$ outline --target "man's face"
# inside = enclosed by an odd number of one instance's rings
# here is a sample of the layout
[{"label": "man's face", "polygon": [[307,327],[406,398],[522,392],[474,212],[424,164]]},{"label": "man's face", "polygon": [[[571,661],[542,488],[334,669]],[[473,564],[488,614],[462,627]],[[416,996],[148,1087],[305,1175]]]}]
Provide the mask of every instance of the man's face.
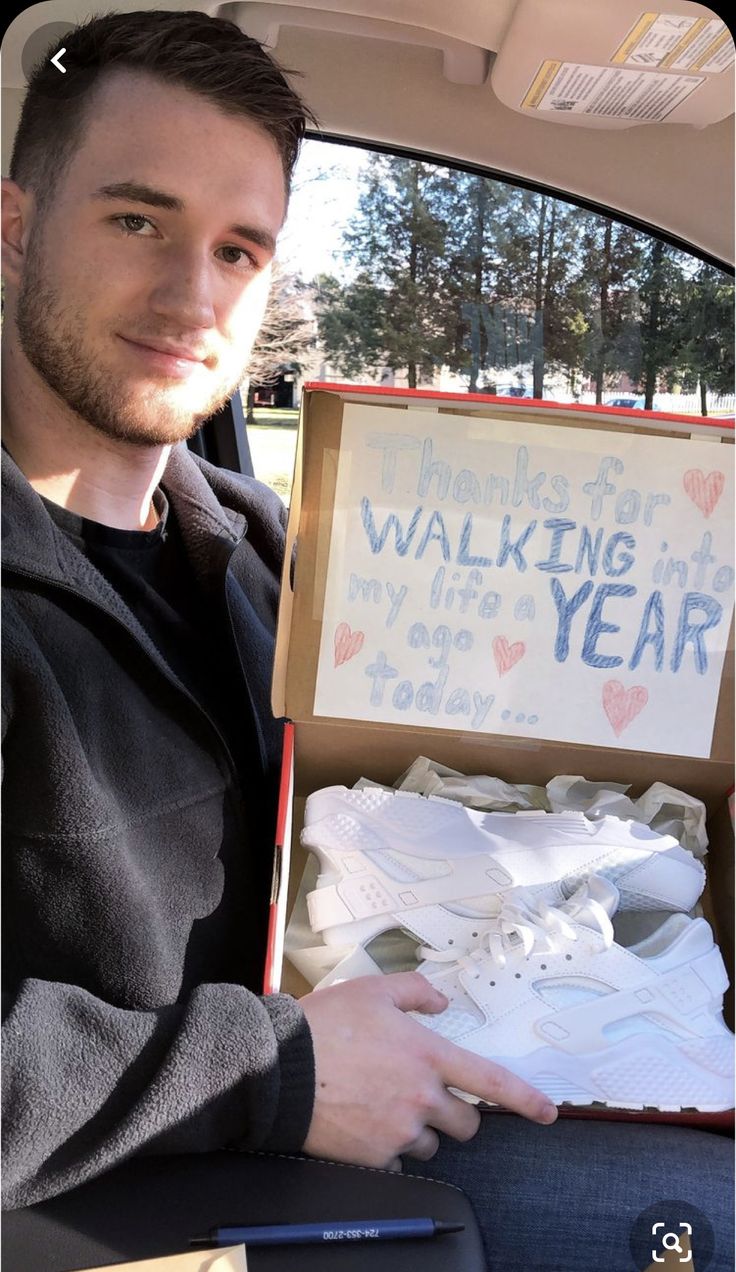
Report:
[{"label": "man's face", "polygon": [[282,162],[273,141],[255,122],[227,116],[201,97],[139,73],[118,71],[105,81],[96,95],[81,145],[59,183],[47,213],[33,226],[18,296],[17,319],[21,347],[35,369],[66,404],[102,433],[144,445],[172,443],[191,435],[197,425],[222,406],[242,380],[267,299],[275,240],[284,218],[286,201]]}]

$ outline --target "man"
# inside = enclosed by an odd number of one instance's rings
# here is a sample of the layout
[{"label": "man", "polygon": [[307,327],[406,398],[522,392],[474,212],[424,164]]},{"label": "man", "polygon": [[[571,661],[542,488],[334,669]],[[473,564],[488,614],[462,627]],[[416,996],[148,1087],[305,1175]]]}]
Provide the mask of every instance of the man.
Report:
[{"label": "man", "polygon": [[3,666],[5,869],[5,1204],[24,1206],[71,1188],[133,1154],[215,1150],[224,1146],[293,1150],[366,1165],[397,1166],[402,1152],[424,1160],[435,1154],[440,1130],[462,1142],[477,1132],[479,1113],[447,1088],[464,1088],[543,1123],[555,1120],[554,1105],[518,1078],[437,1038],[405,1013],[443,1010],[447,1002],[418,975],[370,978],[294,999],[260,994],[279,740],[268,699],[282,534],[281,505],[265,488],[195,460],[184,443],[240,384],[265,306],[273,257],[305,117],[304,107],[269,58],[233,25],[198,14],[150,12],[102,17],[65,36],[66,87],[47,61],[32,77],[3,194],[5,307],[3,356],[5,640]]},{"label": "man", "polygon": [[[18,1208],[66,1191],[135,1154],[241,1149],[292,1150],[370,1166],[396,1167],[405,1152],[414,1170],[458,1183],[472,1196],[492,1265],[503,1269],[623,1267],[634,1216],[663,1197],[689,1197],[722,1223],[721,1248],[728,1249],[727,1142],[701,1132],[554,1121],[556,1111],[538,1091],[417,1025],[408,1010],[442,1011],[446,1000],[416,974],[368,978],[293,999],[260,996],[280,730],[269,714],[269,686],[282,535],[281,504],[263,487],[193,459],[184,441],[236,389],[260,321],[306,110],[270,60],[233,25],[198,14],[150,12],[103,17],[65,37],[65,78],[46,64],[32,77],[3,194],[4,338],[3,358],[4,746],[4,1205]],[[465,1089],[526,1115],[484,1118],[447,1088]]]}]

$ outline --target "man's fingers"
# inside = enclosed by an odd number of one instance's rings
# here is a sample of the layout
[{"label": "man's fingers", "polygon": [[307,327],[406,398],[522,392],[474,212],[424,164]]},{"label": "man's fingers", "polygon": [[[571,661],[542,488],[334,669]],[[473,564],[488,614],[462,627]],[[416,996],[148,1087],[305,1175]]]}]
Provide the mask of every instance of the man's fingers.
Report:
[{"label": "man's fingers", "polygon": [[472,1105],[444,1090],[442,1099],[435,1109],[427,1115],[431,1122],[423,1130],[413,1143],[403,1150],[404,1155],[427,1161],[437,1152],[439,1145],[438,1130],[461,1142],[469,1141],[478,1130],[480,1122],[480,1114],[476,1106]]},{"label": "man's fingers", "polygon": [[478,1056],[448,1042],[441,1058],[441,1077],[447,1086],[455,1087],[489,1103],[497,1104],[542,1124],[550,1124],[557,1119],[557,1109],[546,1095],[519,1077],[496,1063]]},{"label": "man's fingers", "polygon": [[418,1160],[426,1161],[432,1158],[438,1150],[439,1144],[439,1137],[434,1129],[430,1127],[425,1127],[423,1131],[411,1145],[404,1150],[404,1155],[412,1157]]},{"label": "man's fingers", "polygon": [[434,1014],[445,1010],[448,1004],[446,996],[430,984],[424,976],[417,972],[400,972],[384,976],[383,982],[395,1006],[404,1012],[415,1011]]},{"label": "man's fingers", "polygon": [[437,1112],[431,1116],[431,1126],[459,1141],[464,1142],[471,1139],[477,1132],[479,1128],[481,1115],[476,1105],[470,1103],[454,1095],[448,1091]]},{"label": "man's fingers", "polygon": [[[453,1087],[492,1104],[496,1104],[542,1124],[550,1124],[557,1119],[557,1107],[539,1090],[496,1063],[478,1056],[435,1035],[435,1040],[441,1047],[439,1073],[440,1079],[446,1087]],[[402,1011],[415,1011],[435,1014],[443,1011],[447,1005],[448,999],[418,972],[394,973],[383,978],[394,1005]]]}]

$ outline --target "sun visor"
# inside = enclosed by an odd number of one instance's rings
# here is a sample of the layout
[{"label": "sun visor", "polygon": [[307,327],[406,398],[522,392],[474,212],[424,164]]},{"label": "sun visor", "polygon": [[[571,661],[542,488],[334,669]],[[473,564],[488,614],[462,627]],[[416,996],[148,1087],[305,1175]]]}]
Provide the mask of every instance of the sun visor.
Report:
[{"label": "sun visor", "polygon": [[726,23],[708,7],[683,0],[665,0],[661,10],[643,7],[637,0],[620,0],[616,5],[593,3],[589,0],[564,0],[551,6],[547,0],[519,0],[491,72],[491,85],[500,101],[515,111],[559,124],[596,129],[620,129],[655,123],[686,123],[700,128],[729,116],[734,111],[734,43]]}]

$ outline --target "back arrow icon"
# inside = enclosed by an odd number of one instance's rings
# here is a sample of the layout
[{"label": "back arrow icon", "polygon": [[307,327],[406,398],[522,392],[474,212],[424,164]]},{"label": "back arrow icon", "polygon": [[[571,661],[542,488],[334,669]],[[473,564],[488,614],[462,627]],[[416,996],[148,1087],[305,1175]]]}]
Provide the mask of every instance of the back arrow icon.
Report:
[{"label": "back arrow icon", "polygon": [[61,48],[57,54],[49,60],[61,73],[66,73],[67,68],[61,65],[60,59],[66,53],[66,48]]}]

